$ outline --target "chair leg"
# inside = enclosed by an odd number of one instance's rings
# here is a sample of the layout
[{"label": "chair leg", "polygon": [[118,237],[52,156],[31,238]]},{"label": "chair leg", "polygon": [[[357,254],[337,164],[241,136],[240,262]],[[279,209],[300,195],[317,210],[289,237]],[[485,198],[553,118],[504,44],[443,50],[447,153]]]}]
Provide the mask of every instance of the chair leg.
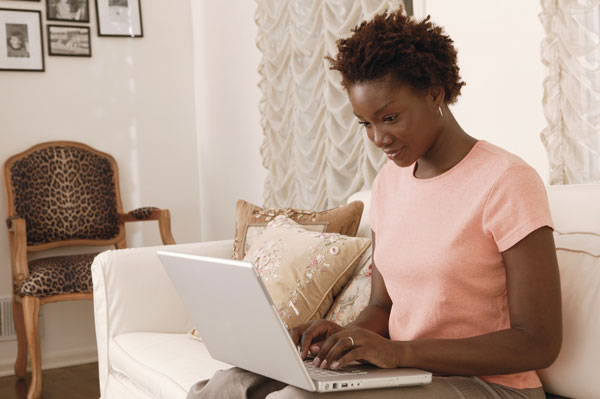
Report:
[{"label": "chair leg", "polygon": [[23,309],[23,305],[14,298],[12,304],[13,313],[13,317],[17,338],[18,349],[17,352],[17,356],[14,367],[15,375],[20,379],[25,378],[27,365],[27,343],[24,320]]},{"label": "chair leg", "polygon": [[40,299],[32,296],[23,296],[23,303],[24,322],[27,342],[30,354],[32,373],[32,377],[27,396],[28,399],[39,399],[41,396],[42,381],[41,358],[41,352],[39,330],[39,321]]}]

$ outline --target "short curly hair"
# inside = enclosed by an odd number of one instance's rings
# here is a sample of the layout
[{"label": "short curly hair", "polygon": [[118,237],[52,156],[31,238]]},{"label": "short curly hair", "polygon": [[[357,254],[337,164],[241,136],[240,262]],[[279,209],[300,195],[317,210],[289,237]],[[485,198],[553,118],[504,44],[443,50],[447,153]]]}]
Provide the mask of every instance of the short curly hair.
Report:
[{"label": "short curly hair", "polygon": [[445,102],[453,104],[460,94],[461,88],[466,84],[460,79],[457,61],[457,53],[452,40],[442,29],[431,22],[429,16],[421,22],[405,15],[401,8],[391,13],[387,11],[377,15],[370,21],[365,21],[353,29],[350,37],[338,40],[338,53],[335,58],[327,57],[331,65],[331,69],[341,72],[343,86],[348,89],[355,84],[378,79],[388,75],[400,83],[404,83],[419,91],[426,91],[435,86],[442,86],[445,90]]}]

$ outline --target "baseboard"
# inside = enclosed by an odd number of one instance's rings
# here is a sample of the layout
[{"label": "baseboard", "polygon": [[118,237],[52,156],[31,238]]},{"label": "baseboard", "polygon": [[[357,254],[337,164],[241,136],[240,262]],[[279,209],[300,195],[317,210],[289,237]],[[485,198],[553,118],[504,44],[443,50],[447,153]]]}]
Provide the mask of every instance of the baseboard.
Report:
[{"label": "baseboard", "polygon": [[[71,366],[95,362],[98,360],[97,351],[97,346],[87,348],[83,348],[72,350],[42,354],[42,369],[44,370]],[[14,375],[14,359],[0,361],[0,377]],[[28,371],[30,371],[30,367],[28,364]]]}]

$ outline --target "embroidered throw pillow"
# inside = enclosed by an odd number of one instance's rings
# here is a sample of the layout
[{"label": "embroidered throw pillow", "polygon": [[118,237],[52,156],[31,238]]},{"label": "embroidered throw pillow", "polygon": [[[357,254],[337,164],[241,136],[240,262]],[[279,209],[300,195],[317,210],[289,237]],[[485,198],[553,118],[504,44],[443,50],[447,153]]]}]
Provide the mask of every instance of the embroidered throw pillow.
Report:
[{"label": "embroidered throw pillow", "polygon": [[302,225],[308,230],[320,232],[335,233],[354,237],[358,229],[364,205],[361,201],[355,201],[339,207],[317,212],[313,211],[288,208],[282,208],[264,209],[240,199],[236,206],[236,228],[234,242],[233,258],[237,260],[243,259],[258,237],[264,232],[266,225],[278,215],[283,215]]},{"label": "embroidered throw pillow", "polygon": [[325,233],[310,231],[283,215],[279,215],[267,224],[264,232],[250,249],[244,259],[253,263],[262,279],[284,323],[290,328],[313,319],[322,318],[330,307],[335,296],[339,293],[350,277],[363,254],[370,246],[370,239],[350,237],[336,233]]},{"label": "embroidered throw pillow", "polygon": [[371,286],[371,258],[370,254],[365,253],[356,273],[351,277],[350,281],[346,284],[341,292],[336,298],[330,309],[327,313],[324,318],[333,321],[341,326],[345,326],[354,321],[358,315],[368,304],[370,298]]}]

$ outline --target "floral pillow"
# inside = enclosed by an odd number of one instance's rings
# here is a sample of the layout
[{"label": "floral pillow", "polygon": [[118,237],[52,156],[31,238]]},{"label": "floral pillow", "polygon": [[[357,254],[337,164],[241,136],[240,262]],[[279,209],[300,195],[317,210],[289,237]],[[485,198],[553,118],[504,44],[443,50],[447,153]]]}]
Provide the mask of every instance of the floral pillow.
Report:
[{"label": "floral pillow", "polygon": [[351,276],[362,255],[370,246],[370,239],[350,237],[335,233],[325,233],[310,231],[283,215],[279,215],[269,222],[264,232],[250,249],[244,259],[254,264],[286,326],[290,328],[313,319],[322,318],[330,307],[334,298],[341,290]]},{"label": "floral pillow", "polygon": [[370,298],[371,286],[371,256],[366,256],[364,261],[361,262],[358,272],[353,275],[350,280],[345,286],[342,291],[336,298],[332,306],[325,316],[325,319],[333,321],[341,326],[345,326],[355,320],[358,315],[368,304]]}]

